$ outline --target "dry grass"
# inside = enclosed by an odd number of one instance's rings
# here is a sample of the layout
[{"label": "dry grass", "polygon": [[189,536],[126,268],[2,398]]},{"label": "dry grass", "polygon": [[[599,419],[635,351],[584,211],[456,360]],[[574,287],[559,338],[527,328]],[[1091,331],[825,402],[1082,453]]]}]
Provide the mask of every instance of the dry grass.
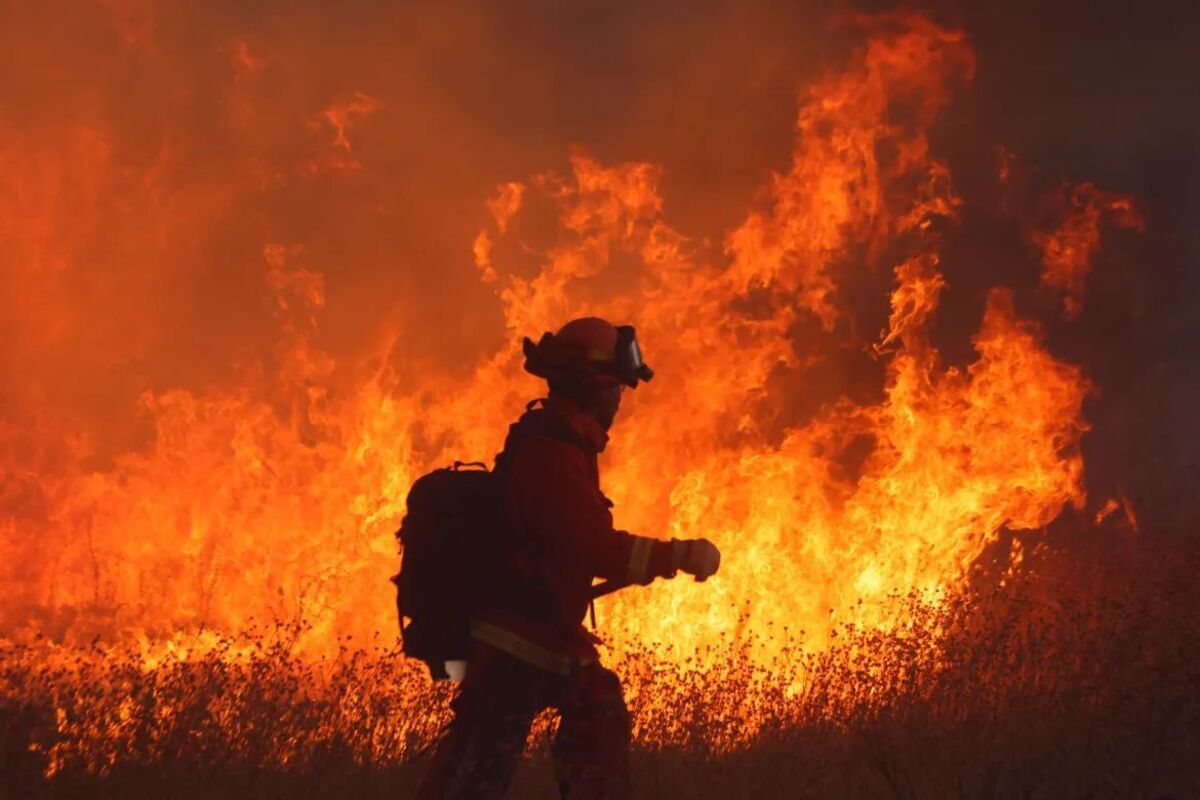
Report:
[{"label": "dry grass", "polygon": [[[1153,579],[1107,585],[1104,594],[1075,602],[1029,600],[1044,594],[1027,586],[957,604],[938,614],[917,610],[913,625],[891,633],[843,630],[838,646],[817,656],[788,655],[806,677],[800,687],[739,655],[748,644],[730,645],[714,668],[677,670],[646,653],[629,653],[616,667],[625,675],[638,732],[634,766],[640,797],[986,798],[1184,798],[1200,796],[1200,607],[1194,600],[1197,572],[1190,561],[1156,571]],[[339,658],[315,665],[290,655],[288,630],[262,632],[236,655],[231,642],[189,659],[169,658],[149,671],[131,649],[64,650],[44,643],[0,646],[0,792],[6,796],[155,797],[402,797],[410,793],[422,769],[422,752],[445,714],[446,689],[430,687],[414,667],[384,650],[345,650]],[[511,797],[553,797],[544,747],[548,726],[543,724]]]}]

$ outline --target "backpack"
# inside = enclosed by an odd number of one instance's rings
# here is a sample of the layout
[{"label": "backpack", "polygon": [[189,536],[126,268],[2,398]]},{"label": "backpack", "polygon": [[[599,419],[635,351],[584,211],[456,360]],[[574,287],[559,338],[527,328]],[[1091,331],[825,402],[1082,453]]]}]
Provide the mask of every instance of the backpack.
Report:
[{"label": "backpack", "polygon": [[497,585],[499,566],[505,560],[504,512],[500,477],[481,463],[456,462],[452,467],[437,469],[417,479],[407,495],[407,512],[396,535],[402,547],[400,572],[394,578],[403,654],[425,662],[434,680],[446,679],[445,661],[466,659],[469,646],[469,624],[475,612],[485,603]]}]

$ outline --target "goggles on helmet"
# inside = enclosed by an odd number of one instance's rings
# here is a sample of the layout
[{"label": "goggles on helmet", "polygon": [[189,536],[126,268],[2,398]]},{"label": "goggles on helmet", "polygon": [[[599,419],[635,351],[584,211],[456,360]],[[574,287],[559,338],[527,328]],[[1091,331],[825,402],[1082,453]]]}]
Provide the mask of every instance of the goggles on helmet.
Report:
[{"label": "goggles on helmet", "polygon": [[637,341],[635,327],[628,325],[617,326],[618,337],[613,360],[613,374],[622,383],[635,389],[639,381],[649,382],[653,377],[654,372],[643,360],[639,345]]}]

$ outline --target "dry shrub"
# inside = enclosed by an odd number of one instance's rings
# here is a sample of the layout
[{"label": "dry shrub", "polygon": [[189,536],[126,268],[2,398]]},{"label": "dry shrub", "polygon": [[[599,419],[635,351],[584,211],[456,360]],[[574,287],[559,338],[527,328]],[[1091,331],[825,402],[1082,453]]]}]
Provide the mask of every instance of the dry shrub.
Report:
[{"label": "dry shrub", "polygon": [[[623,653],[612,665],[624,676],[636,728],[635,775],[645,797],[1191,797],[1200,792],[1200,627],[1194,595],[1195,558],[1126,566],[1106,579],[1105,591],[1043,601],[1045,582],[1021,581],[935,610],[911,598],[909,622],[890,631],[842,628],[834,646],[817,653],[785,648],[778,663],[764,664],[749,656],[753,642],[731,642],[724,652],[676,666],[648,651]],[[5,791],[12,796],[405,796],[418,778],[427,746],[444,720],[450,688],[431,685],[419,668],[383,647],[343,648],[337,657],[316,663],[292,655],[295,629],[279,628],[219,642],[201,652],[168,656],[149,669],[138,646],[67,649],[45,642],[0,645],[0,755]],[[512,797],[552,796],[545,745],[554,723],[540,720]]]}]

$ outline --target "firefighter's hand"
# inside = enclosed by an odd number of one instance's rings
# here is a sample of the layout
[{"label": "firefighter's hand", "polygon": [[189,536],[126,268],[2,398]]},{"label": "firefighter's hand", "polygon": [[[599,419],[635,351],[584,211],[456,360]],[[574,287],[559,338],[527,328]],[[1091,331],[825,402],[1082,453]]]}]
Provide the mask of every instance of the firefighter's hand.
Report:
[{"label": "firefighter's hand", "polygon": [[720,564],[720,552],[714,544],[706,539],[678,540],[674,538],[671,542],[671,552],[673,568],[694,576],[697,581],[704,581],[717,572]]}]

